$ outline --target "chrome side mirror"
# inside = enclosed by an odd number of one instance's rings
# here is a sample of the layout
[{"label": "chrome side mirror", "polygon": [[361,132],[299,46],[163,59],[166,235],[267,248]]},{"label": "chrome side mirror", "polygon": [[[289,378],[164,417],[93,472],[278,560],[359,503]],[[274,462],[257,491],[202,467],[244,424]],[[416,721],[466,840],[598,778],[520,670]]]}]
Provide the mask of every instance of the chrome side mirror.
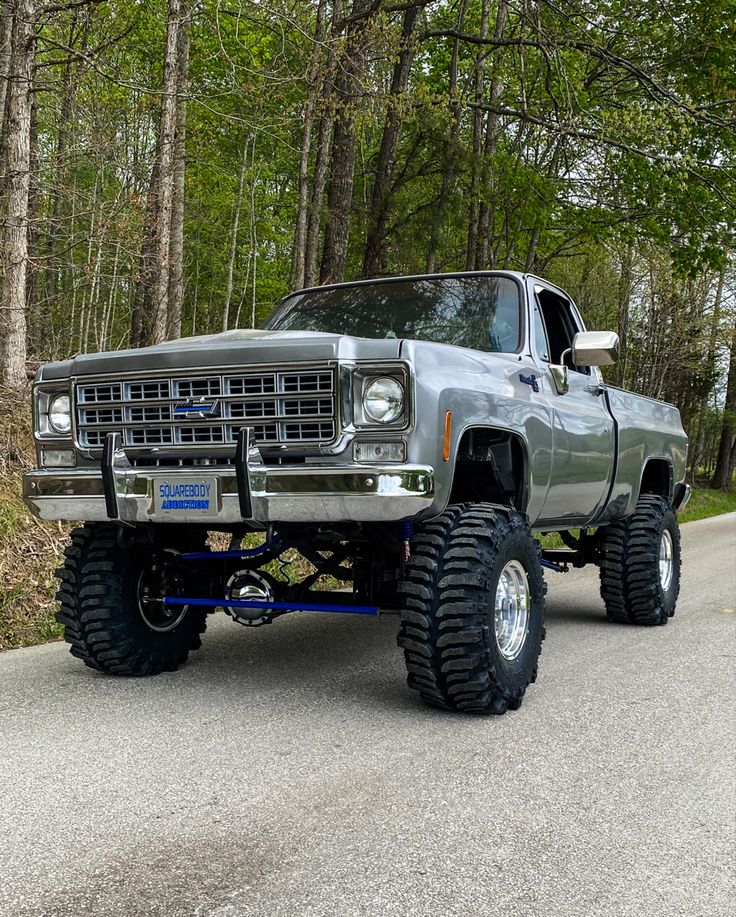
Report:
[{"label": "chrome side mirror", "polygon": [[549,369],[557,392],[560,396],[566,394],[569,390],[568,367],[564,365],[560,365],[550,364]]},{"label": "chrome side mirror", "polygon": [[600,366],[616,364],[619,356],[619,336],[614,332],[594,331],[576,333],[572,343],[572,363],[577,366]]}]

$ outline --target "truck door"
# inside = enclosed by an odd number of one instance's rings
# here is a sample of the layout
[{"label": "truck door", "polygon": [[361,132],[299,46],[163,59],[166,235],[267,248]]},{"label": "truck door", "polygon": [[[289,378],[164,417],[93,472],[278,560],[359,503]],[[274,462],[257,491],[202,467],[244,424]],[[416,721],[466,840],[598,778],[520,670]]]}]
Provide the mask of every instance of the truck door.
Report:
[{"label": "truck door", "polygon": [[[572,302],[559,290],[534,281],[532,301],[534,347],[541,374],[543,390],[553,409],[552,464],[548,492],[539,521],[564,521],[571,526],[581,525],[593,517],[607,495],[613,468],[615,441],[613,422],[600,387],[600,378],[597,368],[572,365],[570,348],[574,334],[585,329]],[[565,364],[568,368],[569,390],[562,395],[558,391],[550,367]]]}]

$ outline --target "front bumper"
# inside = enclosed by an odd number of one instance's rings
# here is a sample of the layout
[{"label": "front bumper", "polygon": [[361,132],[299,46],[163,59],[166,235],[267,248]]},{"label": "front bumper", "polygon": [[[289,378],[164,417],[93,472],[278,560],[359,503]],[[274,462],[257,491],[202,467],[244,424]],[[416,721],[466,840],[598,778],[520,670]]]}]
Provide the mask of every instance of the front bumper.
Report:
[{"label": "front bumper", "polygon": [[[414,517],[430,509],[434,498],[434,470],[428,466],[382,466],[347,465],[247,466],[251,516],[244,517],[235,468],[198,467],[194,468],[161,468],[113,467],[110,479],[118,514],[110,513],[110,486],[107,495],[101,471],[82,469],[34,470],[23,476],[23,497],[34,513],[42,519],[77,521],[104,521],[115,518],[128,522],[237,524],[245,521],[257,526],[275,522],[395,521]],[[216,504],[209,515],[183,510],[175,513],[155,511],[154,490],[157,483],[175,481],[178,476],[184,478],[200,477],[216,481]]]}]

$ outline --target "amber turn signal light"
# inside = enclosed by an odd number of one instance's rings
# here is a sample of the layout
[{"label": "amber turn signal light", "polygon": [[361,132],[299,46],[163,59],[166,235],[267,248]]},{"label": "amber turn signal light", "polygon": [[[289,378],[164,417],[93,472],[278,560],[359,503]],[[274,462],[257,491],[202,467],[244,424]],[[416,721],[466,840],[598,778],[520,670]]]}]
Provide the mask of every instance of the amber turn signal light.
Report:
[{"label": "amber turn signal light", "polygon": [[451,429],[452,427],[452,411],[447,411],[445,415],[444,428],[443,462],[449,461],[450,455]]}]

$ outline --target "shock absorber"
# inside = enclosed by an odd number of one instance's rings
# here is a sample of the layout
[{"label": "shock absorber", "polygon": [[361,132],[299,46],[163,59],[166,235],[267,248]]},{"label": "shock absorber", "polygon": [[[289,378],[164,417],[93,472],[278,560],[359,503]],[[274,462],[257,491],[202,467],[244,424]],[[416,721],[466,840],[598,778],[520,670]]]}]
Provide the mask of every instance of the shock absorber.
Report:
[{"label": "shock absorber", "polygon": [[400,524],[401,554],[401,563],[403,568],[409,560],[411,555],[410,542],[414,532],[413,522],[410,520],[403,520]]}]

